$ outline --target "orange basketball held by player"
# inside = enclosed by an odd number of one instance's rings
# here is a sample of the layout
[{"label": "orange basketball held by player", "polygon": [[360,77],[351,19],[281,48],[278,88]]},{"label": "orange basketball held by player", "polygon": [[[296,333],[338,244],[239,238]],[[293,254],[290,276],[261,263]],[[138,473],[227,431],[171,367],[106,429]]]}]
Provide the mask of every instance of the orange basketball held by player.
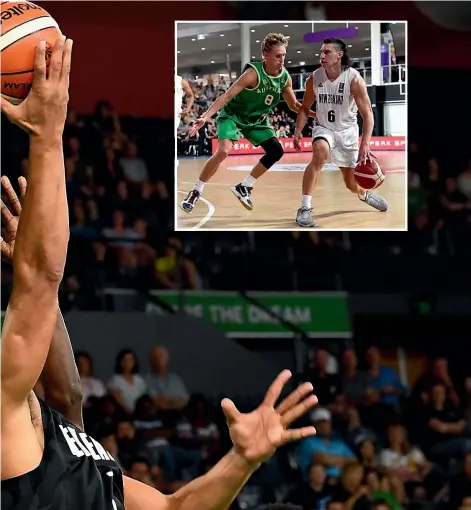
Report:
[{"label": "orange basketball held by player", "polygon": [[365,163],[361,163],[357,165],[354,171],[355,178],[358,185],[365,189],[369,190],[377,188],[384,182],[385,176],[379,163],[377,159],[373,156],[371,160]]},{"label": "orange basketball held by player", "polygon": [[41,7],[30,2],[6,1],[1,1],[1,34],[0,38],[1,58],[1,93],[3,97],[15,104],[21,103],[29,93],[33,78],[34,62],[36,47],[41,40],[46,41],[46,58],[50,59],[51,51],[61,33],[57,22]]}]

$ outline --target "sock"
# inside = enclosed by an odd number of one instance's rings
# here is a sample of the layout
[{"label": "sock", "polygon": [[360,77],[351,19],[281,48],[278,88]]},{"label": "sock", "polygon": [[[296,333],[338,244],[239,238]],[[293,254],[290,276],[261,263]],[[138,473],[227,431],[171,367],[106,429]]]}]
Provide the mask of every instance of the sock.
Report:
[{"label": "sock", "polygon": [[311,208],[311,203],[312,197],[308,195],[302,195],[302,207]]},{"label": "sock", "polygon": [[365,189],[363,192],[358,194],[359,197],[363,200],[365,200],[367,196],[367,192]]},{"label": "sock", "polygon": [[254,182],[255,184],[256,179],[249,174],[242,182],[241,184],[246,187],[253,187]]},{"label": "sock", "polygon": [[196,182],[193,188],[202,194],[204,189],[205,183],[205,182],[204,182],[200,180],[196,181]]}]

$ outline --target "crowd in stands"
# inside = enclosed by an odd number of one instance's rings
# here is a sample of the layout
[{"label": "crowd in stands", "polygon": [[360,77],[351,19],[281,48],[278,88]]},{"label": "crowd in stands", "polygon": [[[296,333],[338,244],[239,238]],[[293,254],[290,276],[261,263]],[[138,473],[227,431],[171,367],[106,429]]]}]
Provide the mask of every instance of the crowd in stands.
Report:
[{"label": "crowd in stands", "polygon": [[[379,349],[374,345],[369,347],[360,363],[354,348],[346,348],[338,359],[320,347],[313,352],[297,382],[311,381],[320,403],[299,425],[315,425],[318,434],[283,448],[255,474],[232,507],[239,510],[274,501],[292,503],[308,510],[327,510],[334,507],[328,503],[338,503],[341,510],[458,510],[470,508],[466,503],[471,497],[471,378],[456,382],[449,373],[447,359],[434,358],[409,388],[402,384],[394,366],[383,361]],[[149,371],[143,369],[132,350],[123,350],[117,355],[113,376],[105,383],[93,371],[93,362],[89,354],[77,351],[76,358],[82,385],[85,427],[122,465],[127,474],[168,494],[194,478],[208,471],[231,446],[226,424],[217,399],[189,393],[182,376],[169,370],[169,352],[159,345],[149,353]],[[235,398],[236,406],[247,412],[258,404],[258,396],[248,395]]]}]

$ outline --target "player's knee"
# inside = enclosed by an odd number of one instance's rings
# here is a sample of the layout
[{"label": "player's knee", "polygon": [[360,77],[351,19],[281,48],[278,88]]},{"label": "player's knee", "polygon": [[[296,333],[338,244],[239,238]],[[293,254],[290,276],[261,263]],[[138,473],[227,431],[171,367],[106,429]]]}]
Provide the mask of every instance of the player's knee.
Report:
[{"label": "player's knee", "polygon": [[326,141],[322,139],[314,141],[313,146],[312,161],[316,167],[322,167],[327,161],[329,157],[329,147]]},{"label": "player's knee", "polygon": [[284,153],[284,150],[280,142],[275,138],[271,138],[261,144],[262,148],[265,150],[265,154],[260,160],[264,167],[268,169],[281,159]]},{"label": "player's knee", "polygon": [[230,151],[230,147],[223,146],[219,146],[214,156],[216,156],[214,157],[220,161],[221,161],[225,160],[229,155]]}]

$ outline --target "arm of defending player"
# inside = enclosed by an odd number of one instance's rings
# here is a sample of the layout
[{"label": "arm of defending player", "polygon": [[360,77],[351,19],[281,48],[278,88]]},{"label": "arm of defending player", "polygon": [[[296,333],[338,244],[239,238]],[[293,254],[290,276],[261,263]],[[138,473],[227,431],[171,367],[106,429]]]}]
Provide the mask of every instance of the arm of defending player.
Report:
[{"label": "arm of defending player", "polygon": [[[298,101],[295,95],[294,91],[292,87],[292,81],[291,76],[282,91],[282,94],[290,110],[296,113],[302,108],[302,104]],[[309,109],[309,117],[316,118],[316,113]]]},{"label": "arm of defending player", "polygon": [[370,150],[370,144],[374,126],[374,117],[371,102],[367,91],[367,87],[365,81],[361,76],[357,76],[352,80],[350,88],[351,93],[357,105],[359,111],[363,119],[363,124],[362,141],[360,147],[358,161],[361,162],[365,162],[373,157],[372,156]]},{"label": "arm of defending player", "polygon": [[77,368],[73,351],[67,329],[62,314],[58,308],[56,322],[48,355],[40,379],[44,392],[44,399],[46,403],[63,414],[68,420],[81,430],[84,430],[82,411],[82,401],[83,395],[81,389],[80,377]]},{"label": "arm of defending player", "polygon": [[226,104],[246,88],[256,87],[258,78],[256,71],[250,66],[239,78],[225,93],[218,97],[205,114],[199,119],[195,123],[190,129],[190,133],[193,134],[197,131],[215,114]]},{"label": "arm of defending player", "polygon": [[[83,431],[82,408],[81,402],[82,398],[80,380],[66,327],[60,310],[58,310],[56,322],[47,358],[40,379],[34,387],[34,392],[49,405],[60,412],[71,422]],[[6,232],[8,240],[1,240],[1,252],[4,259],[11,263],[13,259],[18,226],[22,210],[22,202],[26,196],[27,182],[23,176],[18,179],[21,191],[21,202],[8,178],[4,175],[1,180],[2,190],[8,198],[12,211],[1,201],[1,207],[2,219],[6,225]]]},{"label": "arm of defending player", "polygon": [[1,406],[4,418],[11,410],[22,406],[42,371],[49,349],[58,309],[57,293],[64,269],[69,234],[62,138],[67,109],[70,67],[72,46],[69,40],[65,45],[62,37],[55,45],[50,61],[49,74],[46,79],[45,43],[40,43],[36,52],[34,81],[28,97],[18,106],[14,106],[2,99],[2,111],[12,121],[27,131],[30,136],[29,169],[30,188],[24,205],[16,239],[14,257],[13,289],[5,319],[2,341],[1,394]]},{"label": "arm of defending player", "polygon": [[301,151],[300,140],[302,136],[302,132],[307,122],[309,115],[310,110],[311,112],[311,107],[315,100],[315,95],[313,85],[313,79],[311,75],[306,82],[305,91],[301,108],[300,108],[297,116],[295,133],[294,136],[294,146],[297,151]]},{"label": "arm of defending player", "polygon": [[186,97],[186,106],[182,113],[183,114],[191,110],[191,108],[194,102],[195,98],[195,97],[192,89],[187,80],[182,79],[182,88],[185,93]]},{"label": "arm of defending player", "polygon": [[192,481],[171,495],[167,496],[148,486],[124,476],[124,486],[125,506],[127,510],[143,510],[149,508],[160,510],[193,510],[197,509],[214,510],[226,510],[230,505],[254,471],[254,467],[250,466],[232,449],[228,454],[221,459],[208,473]]}]

